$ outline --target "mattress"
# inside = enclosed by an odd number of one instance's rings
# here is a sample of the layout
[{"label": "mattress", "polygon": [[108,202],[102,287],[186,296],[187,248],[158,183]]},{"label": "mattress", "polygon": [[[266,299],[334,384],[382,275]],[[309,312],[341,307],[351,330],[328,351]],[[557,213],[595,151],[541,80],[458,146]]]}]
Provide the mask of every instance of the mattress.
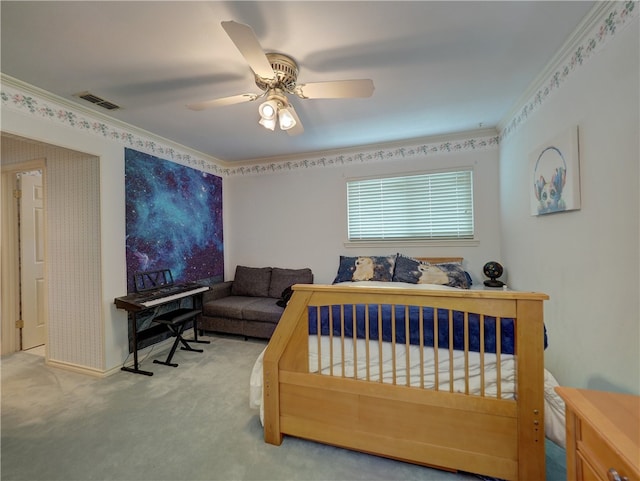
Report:
[{"label": "mattress", "polygon": [[[449,373],[449,351],[441,349],[424,348],[423,358],[425,362],[423,370],[419,367],[420,355],[418,346],[409,346],[409,370],[407,371],[407,354],[405,345],[396,345],[395,361],[392,355],[392,346],[387,343],[382,343],[382,355],[384,360],[381,373],[377,359],[380,354],[379,342],[369,341],[369,368],[367,369],[365,340],[358,340],[354,350],[352,342],[344,342],[345,367],[343,372],[342,353],[343,345],[340,339],[330,339],[322,335],[320,345],[320,356],[318,352],[318,340],[316,336],[309,336],[309,372],[319,372],[324,375],[347,377],[374,382],[381,382],[436,389],[436,374],[435,365],[438,365],[437,387],[438,391],[450,391],[490,397],[498,397],[497,360],[494,354],[485,353],[481,361],[480,354],[469,352],[466,360],[463,352],[453,351],[453,372]],[[552,374],[546,368],[544,372],[545,436],[563,448],[565,447],[565,422],[564,403],[554,390],[558,383]],[[251,408],[259,410],[260,422],[264,425],[263,386],[263,358],[266,347],[255,361],[250,378],[249,404]],[[502,354],[500,358],[500,398],[504,399],[513,398],[515,394],[515,356]],[[467,371],[469,380],[468,385],[465,381]],[[479,373],[484,370],[484,377]]]}]

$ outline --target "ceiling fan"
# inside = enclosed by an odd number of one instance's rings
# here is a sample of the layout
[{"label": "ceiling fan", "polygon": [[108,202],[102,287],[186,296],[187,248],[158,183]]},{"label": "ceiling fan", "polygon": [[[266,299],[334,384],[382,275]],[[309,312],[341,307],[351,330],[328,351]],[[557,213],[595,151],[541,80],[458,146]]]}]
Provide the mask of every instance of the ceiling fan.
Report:
[{"label": "ceiling fan", "polygon": [[269,130],[274,130],[277,122],[281,130],[285,130],[290,135],[296,135],[305,131],[293,107],[287,100],[287,93],[303,99],[370,97],[374,90],[373,80],[367,79],[343,80],[296,84],[299,70],[296,61],[287,55],[279,53],[265,53],[251,26],[233,21],[222,21],[222,26],[249,65],[255,76],[255,83],[263,92],[259,94],[246,93],[186,105],[191,110],[201,110],[252,101],[262,98],[267,99],[259,107],[260,118],[259,123]]}]

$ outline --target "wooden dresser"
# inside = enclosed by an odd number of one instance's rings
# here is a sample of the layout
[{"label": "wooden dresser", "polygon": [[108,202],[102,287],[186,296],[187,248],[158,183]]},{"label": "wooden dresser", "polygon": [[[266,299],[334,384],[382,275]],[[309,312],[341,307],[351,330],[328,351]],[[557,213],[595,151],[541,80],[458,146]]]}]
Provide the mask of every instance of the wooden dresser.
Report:
[{"label": "wooden dresser", "polygon": [[586,390],[564,387],[555,387],[556,391],[566,403],[566,432],[567,480],[640,481],[640,396],[600,391]]}]

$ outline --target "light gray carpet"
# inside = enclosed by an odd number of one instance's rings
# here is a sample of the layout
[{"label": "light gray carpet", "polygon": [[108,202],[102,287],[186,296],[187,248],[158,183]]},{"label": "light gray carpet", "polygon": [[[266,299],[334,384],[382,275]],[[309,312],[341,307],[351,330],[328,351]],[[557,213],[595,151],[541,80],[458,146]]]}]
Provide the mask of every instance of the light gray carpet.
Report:
[{"label": "light gray carpet", "polygon": [[[232,337],[204,336],[212,341],[203,354],[177,350],[173,360],[180,365],[176,368],[151,363],[153,356],[164,360],[166,352],[157,352],[142,361],[142,368],[156,373],[151,377],[123,372],[101,379],[46,366],[42,357],[22,352],[2,358],[1,475],[2,480],[366,480],[478,480],[472,475],[450,473],[390,460],[289,437],[278,447],[264,443],[257,411],[250,410],[248,400],[250,372],[256,358],[265,346],[265,342]],[[547,480],[566,479],[563,449],[547,442]]]}]

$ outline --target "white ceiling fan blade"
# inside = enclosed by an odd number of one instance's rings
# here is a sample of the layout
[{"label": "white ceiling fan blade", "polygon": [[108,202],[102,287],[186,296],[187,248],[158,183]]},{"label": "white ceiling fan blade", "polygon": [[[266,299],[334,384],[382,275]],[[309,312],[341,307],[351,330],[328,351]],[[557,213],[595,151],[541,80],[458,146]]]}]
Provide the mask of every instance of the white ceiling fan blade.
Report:
[{"label": "white ceiling fan blade", "polygon": [[289,102],[289,109],[296,122],[295,126],[290,129],[286,131],[288,135],[292,136],[301,134],[304,132],[304,128],[295,110],[291,104]]},{"label": "white ceiling fan blade", "polygon": [[257,99],[260,96],[256,94],[247,93],[228,97],[220,98],[212,100],[189,104],[188,103],[187,108],[197,111],[213,108],[229,105],[252,101]]},{"label": "white ceiling fan blade", "polygon": [[358,79],[354,80],[331,81],[310,83],[298,85],[293,92],[298,96],[305,99],[328,98],[341,98],[364,97],[369,97],[373,94],[374,88],[373,80],[368,79]]},{"label": "white ceiling fan blade", "polygon": [[224,21],[220,23],[245,59],[255,74],[266,79],[271,79],[275,78],[275,74],[253,30],[250,26],[233,21]]}]

